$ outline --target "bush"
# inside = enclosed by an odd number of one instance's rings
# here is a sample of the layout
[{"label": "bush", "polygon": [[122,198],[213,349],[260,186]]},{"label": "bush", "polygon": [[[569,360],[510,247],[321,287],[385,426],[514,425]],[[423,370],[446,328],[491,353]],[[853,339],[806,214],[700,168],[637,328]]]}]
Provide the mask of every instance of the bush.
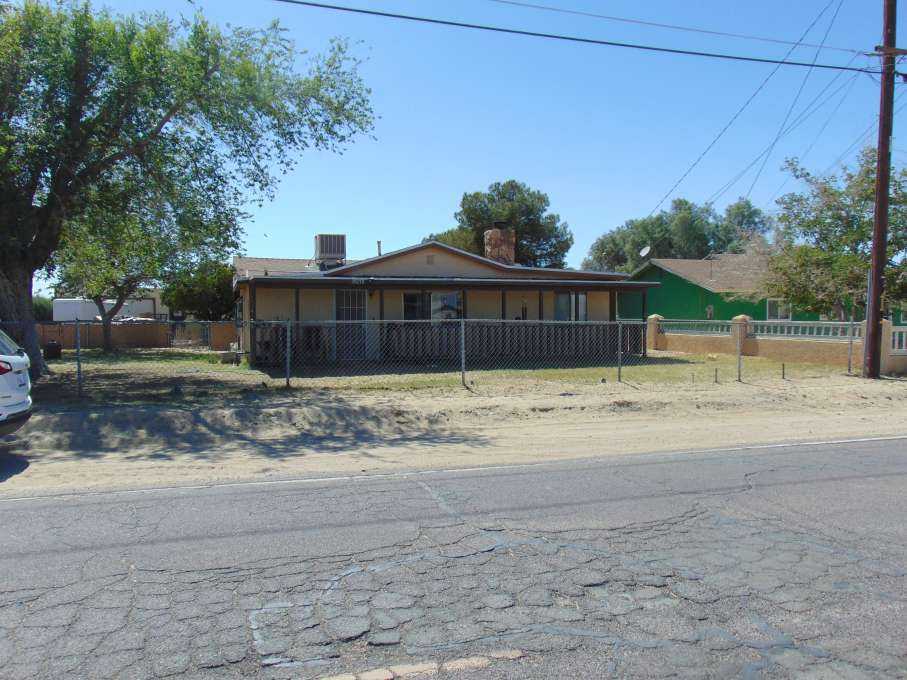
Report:
[{"label": "bush", "polygon": [[34,316],[36,321],[51,321],[53,318],[53,304],[51,298],[42,296],[33,296],[33,304]]}]

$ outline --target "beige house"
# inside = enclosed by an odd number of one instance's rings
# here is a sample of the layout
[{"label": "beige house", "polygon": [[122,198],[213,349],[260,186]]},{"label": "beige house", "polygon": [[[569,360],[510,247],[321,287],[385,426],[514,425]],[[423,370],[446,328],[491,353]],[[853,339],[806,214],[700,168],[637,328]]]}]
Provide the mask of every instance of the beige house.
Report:
[{"label": "beige house", "polygon": [[[345,262],[343,244],[310,260],[237,257],[234,261],[239,321],[288,321],[299,325],[305,342],[293,344],[303,354],[334,357],[345,353],[327,335],[337,335],[337,325],[360,321],[359,327],[386,329],[374,332],[394,334],[394,329],[425,327],[424,333],[439,334],[438,328],[457,324],[403,324],[390,322],[448,322],[459,319],[492,321],[581,322],[616,320],[617,293],[631,291],[645,293],[654,283],[629,281],[625,274],[527,267],[514,264],[515,239],[511,231],[494,229],[485,233],[485,257],[432,241],[357,262]],[[260,363],[279,346],[280,324],[246,324],[242,349]],[[345,354],[378,359],[387,349],[384,337],[369,341],[366,330],[350,342],[364,344]],[[316,237],[316,252],[318,239],[342,238],[328,235]],[[644,304],[640,321],[646,314]]]}]

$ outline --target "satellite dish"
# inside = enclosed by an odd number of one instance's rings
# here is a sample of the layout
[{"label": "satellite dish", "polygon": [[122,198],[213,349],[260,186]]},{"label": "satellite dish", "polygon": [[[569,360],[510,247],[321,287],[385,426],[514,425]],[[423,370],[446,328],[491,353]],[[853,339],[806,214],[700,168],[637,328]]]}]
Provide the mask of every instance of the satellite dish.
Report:
[{"label": "satellite dish", "polygon": [[651,251],[651,246],[647,245],[646,244],[639,252],[639,256],[644,258],[644,257],[648,256]]}]

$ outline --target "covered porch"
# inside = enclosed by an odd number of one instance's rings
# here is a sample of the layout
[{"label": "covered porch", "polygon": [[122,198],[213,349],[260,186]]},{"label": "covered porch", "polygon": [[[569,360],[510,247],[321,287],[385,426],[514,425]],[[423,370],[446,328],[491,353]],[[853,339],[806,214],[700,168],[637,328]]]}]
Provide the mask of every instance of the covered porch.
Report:
[{"label": "covered porch", "polygon": [[464,358],[472,365],[494,365],[502,362],[539,365],[563,362],[575,365],[614,360],[619,352],[641,355],[645,353],[645,304],[640,319],[617,321],[617,295],[631,289],[643,298],[650,283],[619,281],[428,279],[326,277],[306,280],[251,280],[240,287],[244,320],[248,320],[244,334],[244,350],[254,366],[284,366],[288,357],[293,367],[368,362],[399,365],[453,364]]}]

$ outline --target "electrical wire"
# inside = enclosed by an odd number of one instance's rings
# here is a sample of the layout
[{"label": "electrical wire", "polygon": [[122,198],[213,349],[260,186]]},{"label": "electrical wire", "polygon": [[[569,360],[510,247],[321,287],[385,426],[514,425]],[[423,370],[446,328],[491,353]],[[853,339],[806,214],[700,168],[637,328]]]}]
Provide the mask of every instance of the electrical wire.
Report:
[{"label": "electrical wire", "polygon": [[841,71],[880,74],[882,72],[836,64],[814,64],[806,62],[782,60],[725,53],[709,52],[597,39],[516,29],[480,24],[447,20],[336,5],[306,0],[272,0],[279,3],[364,15],[444,26],[563,41],[592,45],[633,49],[643,51],[700,57],[743,62],[773,64]]},{"label": "electrical wire", "polygon": [[[818,47],[812,43],[799,43],[792,41],[761,36],[713,30],[701,28],[621,17],[552,6],[512,0],[487,0],[488,2],[525,8],[599,19],[616,22],[695,33],[710,35],[720,37],[726,37],[784,45],[793,45],[801,47]],[[852,48],[826,46],[825,50],[830,50],[858,54],[862,54],[866,51]]]},{"label": "electrical wire", "polygon": [[[840,109],[844,102],[850,94],[859,77],[859,74],[854,74],[849,81],[849,86],[845,88],[844,92],[842,96],[822,125],[810,143],[799,157],[801,161],[807,157],[823,134]],[[766,204],[766,207],[770,206],[776,198],[783,190],[790,180],[789,174],[772,195]]]},{"label": "electrical wire", "polygon": [[[650,218],[699,164],[742,114],[765,87],[780,68],[780,63],[767,75],[738,109],[724,126],[705,148],[660,199],[650,212]],[[801,34],[800,41],[805,38],[829,8],[835,0],[830,0]],[[786,59],[796,48],[796,44],[789,48],[784,58]],[[851,59],[851,63],[855,58],[855,54]]]},{"label": "electrical wire", "polygon": [[[813,70],[810,68],[806,72],[793,100],[788,108],[784,118],[773,139],[769,152],[765,156],[746,194],[746,198],[749,199],[776,145],[782,134],[787,123],[803,92]],[[813,63],[817,62],[828,36],[843,5],[844,0],[840,0],[824,34],[820,45],[817,49],[813,58]]]},{"label": "electrical wire", "polygon": [[[837,79],[837,75],[814,97],[812,101],[803,108],[784,132],[782,137],[790,133],[819,111],[850,83],[846,81],[840,85],[823,100],[818,102],[823,95]],[[727,182],[708,199],[707,203],[714,203],[736,183],[769,152],[769,145],[745,167]]]},{"label": "electrical wire", "polygon": [[[878,120],[875,119],[839,156],[822,171],[822,175],[826,175],[846,157],[856,147],[869,135],[878,127]],[[894,112],[895,114],[907,107],[907,101],[902,106],[897,108]],[[895,97],[895,101],[901,98],[902,91]]]}]

